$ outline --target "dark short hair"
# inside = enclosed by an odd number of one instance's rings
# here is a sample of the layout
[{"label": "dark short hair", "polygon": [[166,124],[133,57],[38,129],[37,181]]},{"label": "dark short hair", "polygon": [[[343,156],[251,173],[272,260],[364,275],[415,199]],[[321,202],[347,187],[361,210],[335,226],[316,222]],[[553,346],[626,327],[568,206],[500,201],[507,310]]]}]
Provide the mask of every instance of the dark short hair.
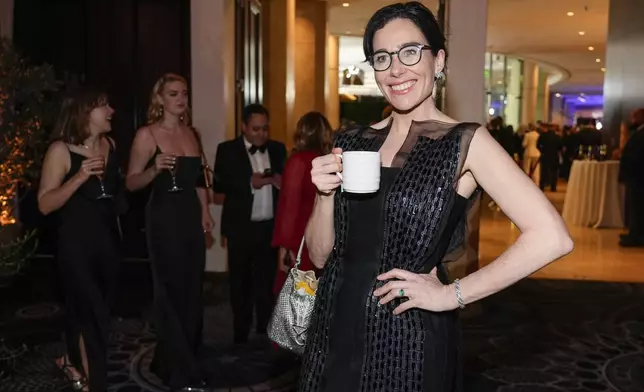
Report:
[{"label": "dark short hair", "polygon": [[425,6],[417,1],[410,1],[412,2],[391,4],[380,9],[373,15],[367,24],[364,35],[363,44],[363,50],[366,58],[370,63],[374,53],[373,40],[376,32],[383,28],[388,23],[396,19],[405,19],[410,21],[416,25],[421,31],[427,41],[433,55],[436,56],[440,50],[444,51],[447,58],[446,43],[446,39],[436,18],[432,12]]},{"label": "dark short hair", "polygon": [[245,107],[242,112],[242,120],[246,125],[250,119],[254,114],[263,115],[269,118],[269,112],[264,106],[260,104],[254,103],[255,104],[250,104]]}]

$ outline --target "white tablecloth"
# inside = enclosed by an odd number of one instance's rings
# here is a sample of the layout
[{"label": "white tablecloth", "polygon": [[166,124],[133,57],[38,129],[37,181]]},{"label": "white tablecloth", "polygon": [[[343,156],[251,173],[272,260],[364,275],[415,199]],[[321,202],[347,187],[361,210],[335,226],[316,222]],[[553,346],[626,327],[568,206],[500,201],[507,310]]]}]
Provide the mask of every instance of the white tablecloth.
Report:
[{"label": "white tablecloth", "polygon": [[620,228],[624,227],[623,212],[624,197],[618,182],[619,161],[606,161],[602,162],[577,160],[573,162],[567,188],[562,215],[565,221],[572,225],[599,228]]}]

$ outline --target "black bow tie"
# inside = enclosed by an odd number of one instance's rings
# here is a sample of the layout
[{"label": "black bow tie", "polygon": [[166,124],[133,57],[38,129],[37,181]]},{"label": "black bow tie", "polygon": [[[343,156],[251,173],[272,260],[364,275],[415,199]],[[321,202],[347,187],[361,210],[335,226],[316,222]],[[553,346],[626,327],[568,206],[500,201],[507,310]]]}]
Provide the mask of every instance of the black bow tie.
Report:
[{"label": "black bow tie", "polygon": [[255,154],[258,150],[260,153],[264,153],[266,150],[266,145],[258,146],[260,147],[252,145],[248,150],[251,155]]}]

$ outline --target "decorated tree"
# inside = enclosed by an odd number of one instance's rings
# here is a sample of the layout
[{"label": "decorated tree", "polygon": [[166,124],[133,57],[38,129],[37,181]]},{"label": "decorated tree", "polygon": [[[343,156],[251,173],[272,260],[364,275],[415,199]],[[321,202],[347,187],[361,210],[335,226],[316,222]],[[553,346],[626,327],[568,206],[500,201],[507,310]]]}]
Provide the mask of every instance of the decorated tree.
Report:
[{"label": "decorated tree", "polygon": [[9,40],[0,39],[0,286],[4,277],[17,273],[31,255],[36,246],[34,232],[24,232],[20,227],[16,214],[21,191],[31,188],[37,180],[43,155],[48,143],[48,127],[55,112],[55,100],[54,95],[58,87],[52,67],[45,65],[32,65],[14,49]]}]

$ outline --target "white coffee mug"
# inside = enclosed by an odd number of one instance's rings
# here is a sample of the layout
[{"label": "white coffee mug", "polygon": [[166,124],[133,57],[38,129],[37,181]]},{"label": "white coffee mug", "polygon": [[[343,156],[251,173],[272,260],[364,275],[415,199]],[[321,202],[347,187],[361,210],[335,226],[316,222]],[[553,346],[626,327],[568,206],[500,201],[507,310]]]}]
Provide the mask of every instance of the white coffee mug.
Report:
[{"label": "white coffee mug", "polygon": [[364,194],[369,193],[376,193],[379,189],[380,181],[381,159],[379,152],[363,151],[347,151],[338,156],[342,159],[343,169],[342,173],[336,173],[342,181],[342,191]]}]

